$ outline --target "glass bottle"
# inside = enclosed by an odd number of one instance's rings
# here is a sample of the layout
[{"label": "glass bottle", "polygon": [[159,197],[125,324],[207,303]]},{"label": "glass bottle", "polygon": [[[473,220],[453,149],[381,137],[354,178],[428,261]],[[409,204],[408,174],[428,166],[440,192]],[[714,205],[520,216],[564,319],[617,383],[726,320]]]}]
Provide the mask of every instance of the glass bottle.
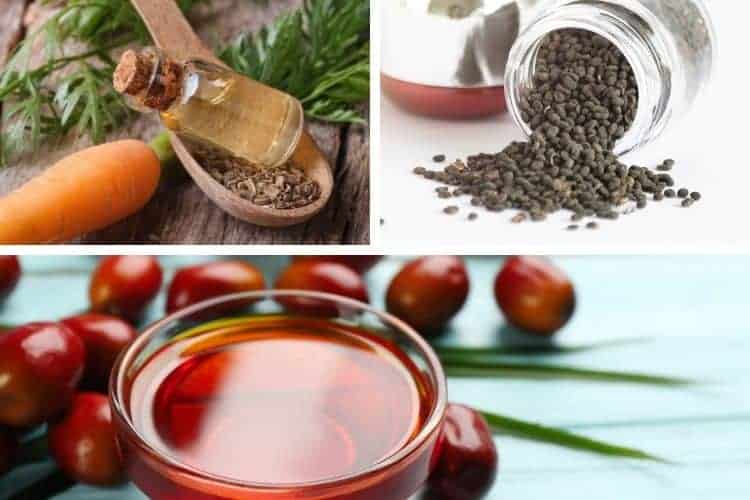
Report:
[{"label": "glass bottle", "polygon": [[154,110],[159,112],[164,125],[189,143],[199,143],[232,156],[242,158],[256,166],[273,167],[286,163],[297,148],[303,130],[304,113],[300,102],[291,96],[213,63],[200,60],[176,62],[155,51],[134,52],[128,50],[122,57],[114,76],[115,89],[130,97],[130,104],[139,111]]},{"label": "glass bottle", "polygon": [[617,47],[628,60],[635,74],[639,92],[639,101],[635,119],[623,138],[617,142],[614,152],[619,155],[638,149],[658,137],[671,122],[685,114],[708,83],[713,70],[716,52],[715,32],[706,8],[701,0],[553,0],[546,3],[537,17],[528,24],[519,36],[510,53],[505,79],[507,106],[514,119],[528,136],[532,133],[530,126],[522,120],[519,105],[522,98],[533,86],[536,57],[540,46],[548,34],[563,29],[579,29],[591,31],[607,39]]}]

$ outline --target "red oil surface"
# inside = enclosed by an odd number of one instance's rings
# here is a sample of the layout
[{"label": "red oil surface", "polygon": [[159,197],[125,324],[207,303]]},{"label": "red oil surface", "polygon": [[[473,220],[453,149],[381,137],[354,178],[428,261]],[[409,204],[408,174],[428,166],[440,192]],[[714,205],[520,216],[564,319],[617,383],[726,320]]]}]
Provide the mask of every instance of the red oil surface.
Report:
[{"label": "red oil surface", "polygon": [[430,408],[431,394],[410,359],[395,345],[364,330],[325,320],[271,316],[240,320],[220,321],[201,327],[205,332],[176,340],[153,355],[140,370],[131,384],[129,410],[134,427],[158,453],[203,473],[244,482],[285,485],[326,481],[363,472],[402,449],[421,431]]},{"label": "red oil surface", "polygon": [[435,118],[450,119],[476,119],[496,115],[506,111],[505,90],[503,86],[472,88],[455,88],[432,86],[413,83],[393,78],[383,74],[380,79],[383,92],[401,107],[412,113]]}]

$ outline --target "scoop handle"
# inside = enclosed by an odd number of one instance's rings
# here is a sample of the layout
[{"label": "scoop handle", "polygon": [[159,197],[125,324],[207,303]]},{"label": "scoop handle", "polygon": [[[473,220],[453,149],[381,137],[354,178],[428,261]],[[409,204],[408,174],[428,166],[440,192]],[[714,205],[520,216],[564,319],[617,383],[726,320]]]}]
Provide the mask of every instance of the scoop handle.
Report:
[{"label": "scoop handle", "polygon": [[157,47],[166,53],[169,57],[182,61],[194,58],[198,58],[219,64],[224,65],[215,55],[212,51],[207,48],[195,32],[179,8],[175,0],[131,0],[131,2],[143,20]]}]

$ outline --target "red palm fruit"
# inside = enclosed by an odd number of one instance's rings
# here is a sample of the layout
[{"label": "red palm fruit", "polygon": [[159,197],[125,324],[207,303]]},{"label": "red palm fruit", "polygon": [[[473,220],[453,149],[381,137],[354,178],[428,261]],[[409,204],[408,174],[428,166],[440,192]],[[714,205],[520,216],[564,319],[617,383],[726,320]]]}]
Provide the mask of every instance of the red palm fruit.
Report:
[{"label": "red palm fruit", "polygon": [[496,479],[498,466],[498,455],[490,428],[482,415],[473,409],[461,405],[449,404],[447,410],[442,432],[442,443],[437,464],[433,470],[429,479],[426,498],[433,500],[467,500],[480,499],[490,490]]},{"label": "red palm fruit", "polygon": [[495,296],[498,304],[509,323],[527,332],[544,336],[551,336],[565,325],[574,313],[576,300],[573,284],[563,272],[546,259],[535,257],[511,257],[506,260],[495,282]]},{"label": "red palm fruit", "polygon": [[84,373],[81,384],[82,388],[106,392],[111,371],[117,358],[123,349],[138,336],[136,329],[128,323],[117,317],[95,313],[88,313],[65,319],[61,322],[75,333],[83,340],[86,350],[86,359]]},{"label": "red palm fruit", "polygon": [[[239,260],[227,260],[206,263],[181,269],[175,275],[169,287],[167,302],[167,312],[171,313],[197,303],[224,295],[265,289],[265,280],[263,274],[258,268],[247,262]],[[210,315],[240,311],[250,305],[254,301],[242,300],[224,304],[218,308],[212,308]]]},{"label": "red palm fruit", "polygon": [[[361,276],[354,270],[340,263],[323,261],[307,260],[300,260],[292,263],[283,271],[276,281],[275,288],[281,290],[293,290],[316,291],[334,294],[368,303],[369,297],[365,284]],[[297,297],[291,298],[279,298],[279,302],[288,310],[293,312],[321,316],[335,316],[339,313],[336,305],[328,301],[317,299]]]},{"label": "red palm fruit", "polygon": [[58,323],[33,323],[18,328],[0,336],[0,424],[15,427],[31,427],[42,423],[65,409],[69,403],[84,371],[85,349],[83,341],[67,327]]},{"label": "red palm fruit", "polygon": [[118,316],[132,322],[138,321],[146,308],[157,295],[161,287],[163,273],[157,259],[151,256],[110,256],[102,259],[93,274],[89,289],[90,304],[93,311]]},{"label": "red palm fruit", "polygon": [[0,256],[0,303],[4,301],[12,292],[16,288],[21,276],[21,267],[18,257],[14,256]]},{"label": "red palm fruit", "polygon": [[467,271],[462,258],[451,256],[431,256],[417,259],[405,265],[391,282],[386,294],[386,305],[388,312],[403,320],[422,334],[431,335],[439,332],[462,308],[468,296],[470,284]]},{"label": "red palm fruit", "polygon": [[61,420],[51,424],[48,437],[50,452],[60,468],[71,478],[90,485],[107,486],[117,484],[123,481],[124,475],[123,468],[117,448],[114,428],[108,398],[100,394],[83,392],[75,396],[69,410]]},{"label": "red palm fruit", "polygon": [[362,275],[367,272],[379,262],[383,258],[382,256],[364,255],[342,255],[340,256],[294,256],[293,261],[316,261],[335,262],[343,264],[353,269]]}]

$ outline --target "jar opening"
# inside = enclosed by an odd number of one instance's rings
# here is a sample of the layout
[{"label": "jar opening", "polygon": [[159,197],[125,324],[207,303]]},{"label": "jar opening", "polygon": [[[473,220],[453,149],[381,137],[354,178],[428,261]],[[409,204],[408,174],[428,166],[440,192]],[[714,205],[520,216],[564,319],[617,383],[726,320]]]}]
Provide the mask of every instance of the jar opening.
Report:
[{"label": "jar opening", "polygon": [[535,86],[534,79],[539,51],[547,37],[553,33],[565,30],[578,30],[592,32],[607,40],[619,50],[632,69],[638,91],[638,104],[634,119],[625,133],[615,144],[613,153],[620,156],[640,147],[652,140],[663,130],[670,117],[669,104],[672,94],[671,70],[660,55],[669,52],[652,33],[649,37],[648,26],[642,18],[624,7],[598,2],[594,12],[589,5],[571,4],[543,14],[523,32],[511,51],[506,78],[506,96],[508,107],[515,121],[527,137],[533,133],[531,126],[523,120],[520,108],[521,99]]}]

